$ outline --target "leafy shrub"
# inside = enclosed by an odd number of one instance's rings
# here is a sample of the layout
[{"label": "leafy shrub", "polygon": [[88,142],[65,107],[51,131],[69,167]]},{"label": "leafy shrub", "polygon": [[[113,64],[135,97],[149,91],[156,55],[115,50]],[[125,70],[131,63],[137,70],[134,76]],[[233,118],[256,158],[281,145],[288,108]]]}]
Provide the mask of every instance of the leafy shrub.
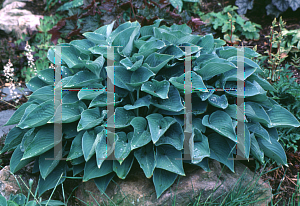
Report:
[{"label": "leafy shrub", "polygon": [[[268,0],[261,3],[265,3],[266,5],[265,10],[266,8],[267,15],[272,15],[278,17],[281,13],[286,11],[289,7],[290,8],[294,11],[296,11],[300,6],[300,1],[298,0]],[[236,0],[235,4],[239,7],[238,12],[240,14],[246,14],[247,10],[249,10],[253,9],[254,0]]]},{"label": "leafy shrub", "polygon": [[76,0],[66,3],[57,10],[59,12],[68,11],[68,15],[56,24],[49,32],[52,36],[51,40],[56,44],[59,37],[68,40],[83,38],[82,33],[93,31],[106,23],[106,24],[111,23],[110,19],[117,19],[115,24],[116,28],[120,24],[130,20],[132,22],[137,21],[142,25],[140,26],[152,25],[156,19],[164,19],[166,25],[170,26],[174,23],[179,24],[187,23],[193,30],[197,30],[200,26],[204,24],[199,18],[192,17],[191,14],[184,10],[178,15],[175,10],[171,11],[171,5],[168,1],[160,0],[154,0],[150,2],[146,1],[136,1],[134,2],[129,0],[111,1],[95,1],[89,0],[85,1],[79,0]]},{"label": "leafy shrub", "polygon": [[253,39],[258,40],[260,36],[259,33],[261,26],[258,24],[254,23],[250,21],[247,21],[234,11],[238,9],[239,8],[234,6],[228,5],[230,6],[225,7],[222,12],[214,13],[216,12],[211,12],[207,14],[203,15],[200,15],[201,19],[205,21],[206,19],[208,22],[208,24],[211,24],[215,30],[221,30],[224,35],[224,39],[227,41],[232,43],[238,41],[240,36],[245,36],[246,39]]},{"label": "leafy shrub", "polygon": [[[240,112],[235,103],[238,91],[218,91],[214,88],[236,88],[237,59],[236,55],[237,51],[234,47],[221,47],[226,43],[219,39],[214,39],[212,35],[200,36],[191,34],[192,30],[186,25],[159,26],[162,20],[158,19],[153,25],[141,27],[138,22],[126,22],[112,32],[114,22],[91,32],[84,33],[85,39],[62,44],[62,56],[62,134],[63,155],[67,160],[45,160],[45,158],[53,158],[54,146],[59,143],[54,141],[54,111],[54,69],[44,69],[26,85],[33,92],[29,100],[18,109],[5,125],[18,124],[8,133],[2,153],[14,149],[11,159],[11,171],[16,172],[30,162],[35,161],[34,172],[40,172],[39,185],[39,195],[54,187],[55,182],[63,182],[68,172],[73,172],[73,176],[83,174],[83,182],[93,179],[100,190],[104,191],[115,174],[122,179],[126,179],[135,158],[148,179],[153,177],[157,198],[173,184],[178,175],[185,175],[183,167],[184,162],[199,166],[208,172],[210,159],[215,159],[234,171],[233,153],[237,142],[235,129],[237,124],[236,111]],[[263,163],[264,155],[274,159],[280,164],[287,164],[284,150],[278,142],[276,127],[296,127],[300,125],[293,115],[266,95],[266,90],[273,90],[272,86],[258,74],[263,70],[249,58],[259,55],[249,48],[245,48],[245,103],[246,113],[245,134],[245,157],[249,158],[250,154]],[[192,93],[193,121],[192,134],[189,144],[192,160],[174,160],[183,156],[185,99],[184,84],[185,80],[184,65],[185,51],[181,46],[194,46],[191,51],[193,88]],[[107,125],[107,103],[107,49],[108,45],[121,46],[114,50],[115,120],[115,156],[118,160],[103,160],[113,153],[107,151],[106,143]],[[52,47],[48,52],[48,58],[53,64],[55,51]],[[95,90],[83,90],[86,88],[98,88]]]},{"label": "leafy shrub", "polygon": [[[276,91],[270,91],[272,98],[282,106],[292,113],[299,121],[300,119],[300,84],[296,83],[295,78],[292,78],[293,73],[287,69],[291,66],[286,63],[286,67],[280,71],[279,75],[280,79],[272,84]],[[279,128],[278,132],[280,137],[280,139],[286,149],[292,147],[296,152],[298,147],[297,145],[297,141],[300,140],[300,128]]]}]

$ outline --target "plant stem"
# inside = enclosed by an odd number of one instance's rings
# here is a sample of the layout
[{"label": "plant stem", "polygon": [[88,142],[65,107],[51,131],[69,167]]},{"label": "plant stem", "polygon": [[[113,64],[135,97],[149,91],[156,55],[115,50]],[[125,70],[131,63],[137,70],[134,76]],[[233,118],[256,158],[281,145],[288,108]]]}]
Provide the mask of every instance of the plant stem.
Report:
[{"label": "plant stem", "polygon": [[0,101],[4,101],[3,102],[8,104],[14,107],[15,108],[17,107],[15,106],[14,105],[9,103],[10,102],[6,102],[5,100],[0,99]]}]

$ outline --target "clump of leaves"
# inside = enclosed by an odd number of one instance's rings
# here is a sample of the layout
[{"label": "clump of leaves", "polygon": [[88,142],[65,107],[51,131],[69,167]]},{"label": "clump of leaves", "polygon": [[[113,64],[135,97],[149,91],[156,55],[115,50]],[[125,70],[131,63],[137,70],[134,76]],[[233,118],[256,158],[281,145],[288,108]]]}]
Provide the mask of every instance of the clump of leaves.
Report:
[{"label": "clump of leaves", "polygon": [[200,26],[204,24],[199,18],[192,16],[185,11],[178,15],[175,10],[171,11],[171,5],[168,1],[162,0],[154,0],[150,2],[144,1],[120,0],[122,1],[110,0],[106,1],[92,0],[85,1],[79,0],[74,0],[76,1],[68,2],[61,7],[56,11],[63,11],[68,10],[68,16],[57,23],[57,25],[48,32],[53,35],[51,40],[56,44],[59,37],[61,37],[67,40],[82,38],[85,38],[81,35],[85,32],[93,31],[101,26],[105,23],[111,23],[111,21],[107,22],[107,19],[111,19],[116,20],[115,27],[119,26],[119,24],[129,21],[137,21],[142,25],[140,26],[152,25],[156,19],[164,19],[166,25],[170,26],[174,23],[179,24],[187,23],[193,30],[198,30]]},{"label": "clump of leaves", "polygon": [[[269,91],[273,99],[290,112],[300,121],[300,85],[296,82],[294,77],[292,77],[293,73],[287,69],[291,65],[286,64],[285,68],[280,72],[278,80],[272,84],[276,91]],[[297,143],[300,139],[300,128],[279,128],[278,131],[281,141],[286,149],[292,147],[297,152]]]},{"label": "clump of leaves", "polygon": [[224,35],[224,39],[228,42],[233,44],[238,42],[240,36],[245,36],[246,39],[251,39],[258,40],[260,36],[259,33],[261,26],[258,24],[254,23],[250,21],[247,21],[235,12],[235,11],[239,7],[232,6],[230,5],[226,7],[225,6],[222,12],[214,13],[216,12],[211,12],[204,15],[201,15],[200,18],[204,20],[207,24],[213,25],[214,30],[221,30]]},{"label": "clump of leaves", "polygon": [[[83,33],[86,39],[76,40],[62,44],[61,62],[62,80],[56,84],[62,85],[62,136],[60,141],[54,141],[54,114],[60,110],[54,111],[54,69],[39,70],[38,76],[32,78],[27,86],[33,93],[27,103],[23,104],[8,121],[6,125],[18,124],[8,133],[2,153],[14,149],[10,164],[11,171],[16,172],[30,162],[35,161],[34,171],[40,173],[38,188],[39,195],[54,187],[56,182],[62,183],[67,175],[83,175],[83,181],[94,180],[99,190],[104,191],[114,175],[124,180],[131,169],[134,159],[139,163],[147,178],[152,178],[156,191],[157,198],[173,184],[178,175],[185,176],[183,163],[195,164],[208,172],[210,159],[214,159],[226,165],[230,170],[234,171],[233,154],[236,146],[243,148],[245,158],[252,156],[264,163],[264,155],[274,159],[280,164],[287,165],[285,152],[279,143],[276,127],[299,127],[300,124],[292,114],[266,95],[266,90],[275,90],[268,82],[258,75],[263,72],[260,67],[249,58],[259,55],[249,48],[245,48],[244,64],[245,68],[245,89],[242,95],[237,92],[237,48],[228,46],[222,47],[225,42],[210,35],[200,36],[191,34],[192,30],[186,25],[159,26],[162,20],[158,18],[153,25],[142,27],[137,21],[123,23],[113,31],[114,22],[91,32]],[[187,91],[185,86],[186,74],[191,80],[192,115],[191,137],[186,140],[184,135],[186,107],[185,96]],[[236,126],[238,121],[244,122],[245,140],[237,144]],[[54,158],[54,145],[62,144],[62,155],[67,161]],[[192,60],[191,71],[185,73],[185,60],[188,56]],[[52,47],[48,52],[48,58],[53,64],[56,50]],[[245,104],[237,107],[235,99],[241,96],[245,98]],[[110,121],[114,126],[113,140],[108,134]],[[108,75],[112,68],[108,62],[114,61],[113,81]],[[181,160],[186,149],[191,160]],[[237,113],[244,114],[240,108],[245,108],[245,116],[238,118]],[[114,82],[114,92],[109,91],[108,86]],[[118,46],[113,50],[114,58],[110,52],[111,46]],[[114,114],[108,115],[112,111],[107,107],[114,106]],[[183,148],[184,142],[188,144],[187,148]],[[224,88],[221,92],[215,88]],[[115,145],[108,151],[109,145]],[[107,159],[114,156],[115,160]],[[187,51],[187,45],[192,50]],[[109,100],[113,94],[113,101]]]},{"label": "clump of leaves", "polygon": [[[276,17],[278,17],[281,13],[285,12],[288,8],[290,8],[294,11],[296,11],[300,6],[300,0],[268,0],[260,2],[266,5],[265,7],[267,15],[272,15]],[[236,0],[235,4],[239,7],[238,12],[243,15],[247,13],[247,10],[249,10],[253,9],[254,1],[255,0]],[[261,7],[261,3],[259,6]]]}]

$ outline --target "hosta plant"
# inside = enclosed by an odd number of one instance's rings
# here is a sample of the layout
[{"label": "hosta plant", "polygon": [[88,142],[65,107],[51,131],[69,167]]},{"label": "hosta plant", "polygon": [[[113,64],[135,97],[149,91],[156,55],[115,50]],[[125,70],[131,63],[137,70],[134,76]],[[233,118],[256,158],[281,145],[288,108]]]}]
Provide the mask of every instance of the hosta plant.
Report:
[{"label": "hosta plant", "polygon": [[[62,81],[55,85],[62,85],[62,157],[68,160],[45,160],[45,158],[54,158],[54,146],[60,142],[54,140],[54,70],[46,69],[39,71],[38,75],[30,80],[27,85],[33,92],[28,102],[22,105],[5,125],[17,124],[8,134],[2,152],[14,150],[11,159],[11,171],[16,172],[34,160],[34,172],[39,172],[39,195],[54,187],[57,181],[64,182],[66,175],[81,176],[86,181],[93,179],[100,190],[104,191],[115,174],[121,179],[125,179],[136,159],[148,179],[152,178],[155,186],[157,198],[172,185],[179,175],[185,176],[184,163],[194,164],[208,171],[210,159],[215,159],[234,171],[234,162],[233,157],[237,141],[236,135],[237,113],[243,112],[236,104],[237,93],[236,89],[237,75],[237,48],[224,46],[225,42],[219,39],[214,39],[212,35],[200,36],[191,34],[191,29],[186,25],[160,26],[161,19],[157,19],[152,26],[141,27],[138,22],[126,22],[112,32],[114,22],[91,32],[84,33],[86,39],[78,40],[63,44],[61,57]],[[272,86],[259,75],[263,70],[250,59],[259,54],[246,47],[244,60],[245,72],[244,78],[245,86],[245,142],[240,144],[244,149],[246,158],[253,157],[264,163],[264,156],[275,159],[279,164],[287,165],[285,153],[278,141],[277,127],[296,127],[300,125],[293,115],[266,95],[266,90],[273,90]],[[188,143],[188,148],[184,148],[185,85],[185,59],[186,51],[184,46],[191,46],[192,71],[186,74],[192,75],[192,133]],[[107,70],[108,46],[119,46],[114,48],[114,68],[115,102],[107,102],[107,94],[112,91],[107,91]],[[114,105],[115,147],[113,153],[107,151],[107,105]],[[48,58],[54,65],[55,47],[48,50]],[[191,160],[182,160],[185,149],[189,149]],[[216,90],[216,88],[232,88],[233,90]],[[109,154],[117,160],[106,160]],[[244,121],[244,118],[238,118],[239,121]]]}]

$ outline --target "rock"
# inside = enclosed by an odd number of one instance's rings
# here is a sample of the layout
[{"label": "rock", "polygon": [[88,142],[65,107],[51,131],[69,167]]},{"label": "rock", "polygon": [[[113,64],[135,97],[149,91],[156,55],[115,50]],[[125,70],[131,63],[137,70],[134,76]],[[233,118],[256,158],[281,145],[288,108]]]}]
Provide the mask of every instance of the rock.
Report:
[{"label": "rock", "polygon": [[1,138],[5,135],[7,135],[12,128],[16,126],[14,125],[3,126],[10,118],[13,114],[14,114],[15,110],[4,110],[6,111],[1,111],[0,114],[1,118],[0,119],[0,138]]},{"label": "rock", "polygon": [[33,1],[31,0],[5,0],[3,3],[3,8],[8,5],[14,2],[18,2],[16,1],[20,2]]},{"label": "rock", "polygon": [[[8,201],[10,194],[11,194],[15,195],[21,193],[21,189],[20,189],[19,185],[20,185],[26,196],[28,193],[29,181],[31,178],[33,181],[32,192],[34,193],[35,190],[37,185],[37,178],[36,178],[33,176],[26,173],[22,174],[22,181],[20,178],[21,178],[19,175],[12,175],[10,171],[10,167],[9,166],[5,166],[1,171],[0,169],[0,194],[6,198]],[[24,184],[24,182],[27,186],[27,188]],[[17,181],[18,179],[18,183]]]},{"label": "rock", "polygon": [[[110,204],[109,197],[115,204],[128,205],[172,205],[176,194],[176,205],[188,205],[191,201],[196,199],[201,191],[202,191],[200,202],[204,202],[216,187],[221,186],[215,191],[213,199],[231,190],[242,175],[245,169],[243,182],[241,182],[244,188],[254,177],[254,173],[241,163],[235,160],[235,173],[232,173],[228,168],[224,168],[221,174],[222,168],[219,162],[211,160],[210,165],[211,172],[206,172],[199,167],[192,165],[185,165],[185,172],[186,176],[180,176],[179,182],[176,180],[172,187],[164,192],[158,200],[157,200],[154,185],[151,179],[147,179],[135,161],[135,168],[132,168],[125,180],[118,179],[118,177],[114,177],[113,181],[109,184],[106,191],[106,195],[100,193],[93,181],[83,182],[76,191],[76,197],[85,202],[92,202],[97,205],[93,197],[100,203]],[[254,188],[258,189],[258,193],[253,200],[266,199],[254,205],[268,205],[272,197],[272,190],[269,184],[264,183],[260,178],[257,186]],[[218,181],[219,174],[221,179]],[[258,197],[260,193],[262,196]]]},{"label": "rock", "polygon": [[27,28],[28,28],[33,31],[37,30],[36,26],[40,25],[40,18],[44,17],[40,15],[35,15],[30,12],[31,11],[19,9],[24,7],[27,4],[23,2],[10,0],[11,1],[6,1],[4,2],[3,7],[0,11],[0,30],[2,30],[9,34],[14,31],[16,35],[19,39],[21,37],[22,33],[27,33]]},{"label": "rock", "polygon": [[30,90],[26,87],[21,89],[23,89],[23,91],[20,91],[22,90],[18,87],[16,87],[13,91],[12,89],[12,93],[11,95],[10,90],[8,86],[7,87],[3,87],[3,89],[1,89],[4,98],[2,99],[5,101],[9,101],[13,99],[13,95],[12,95],[15,91],[16,93],[16,95],[22,97],[22,95],[29,95]]}]

